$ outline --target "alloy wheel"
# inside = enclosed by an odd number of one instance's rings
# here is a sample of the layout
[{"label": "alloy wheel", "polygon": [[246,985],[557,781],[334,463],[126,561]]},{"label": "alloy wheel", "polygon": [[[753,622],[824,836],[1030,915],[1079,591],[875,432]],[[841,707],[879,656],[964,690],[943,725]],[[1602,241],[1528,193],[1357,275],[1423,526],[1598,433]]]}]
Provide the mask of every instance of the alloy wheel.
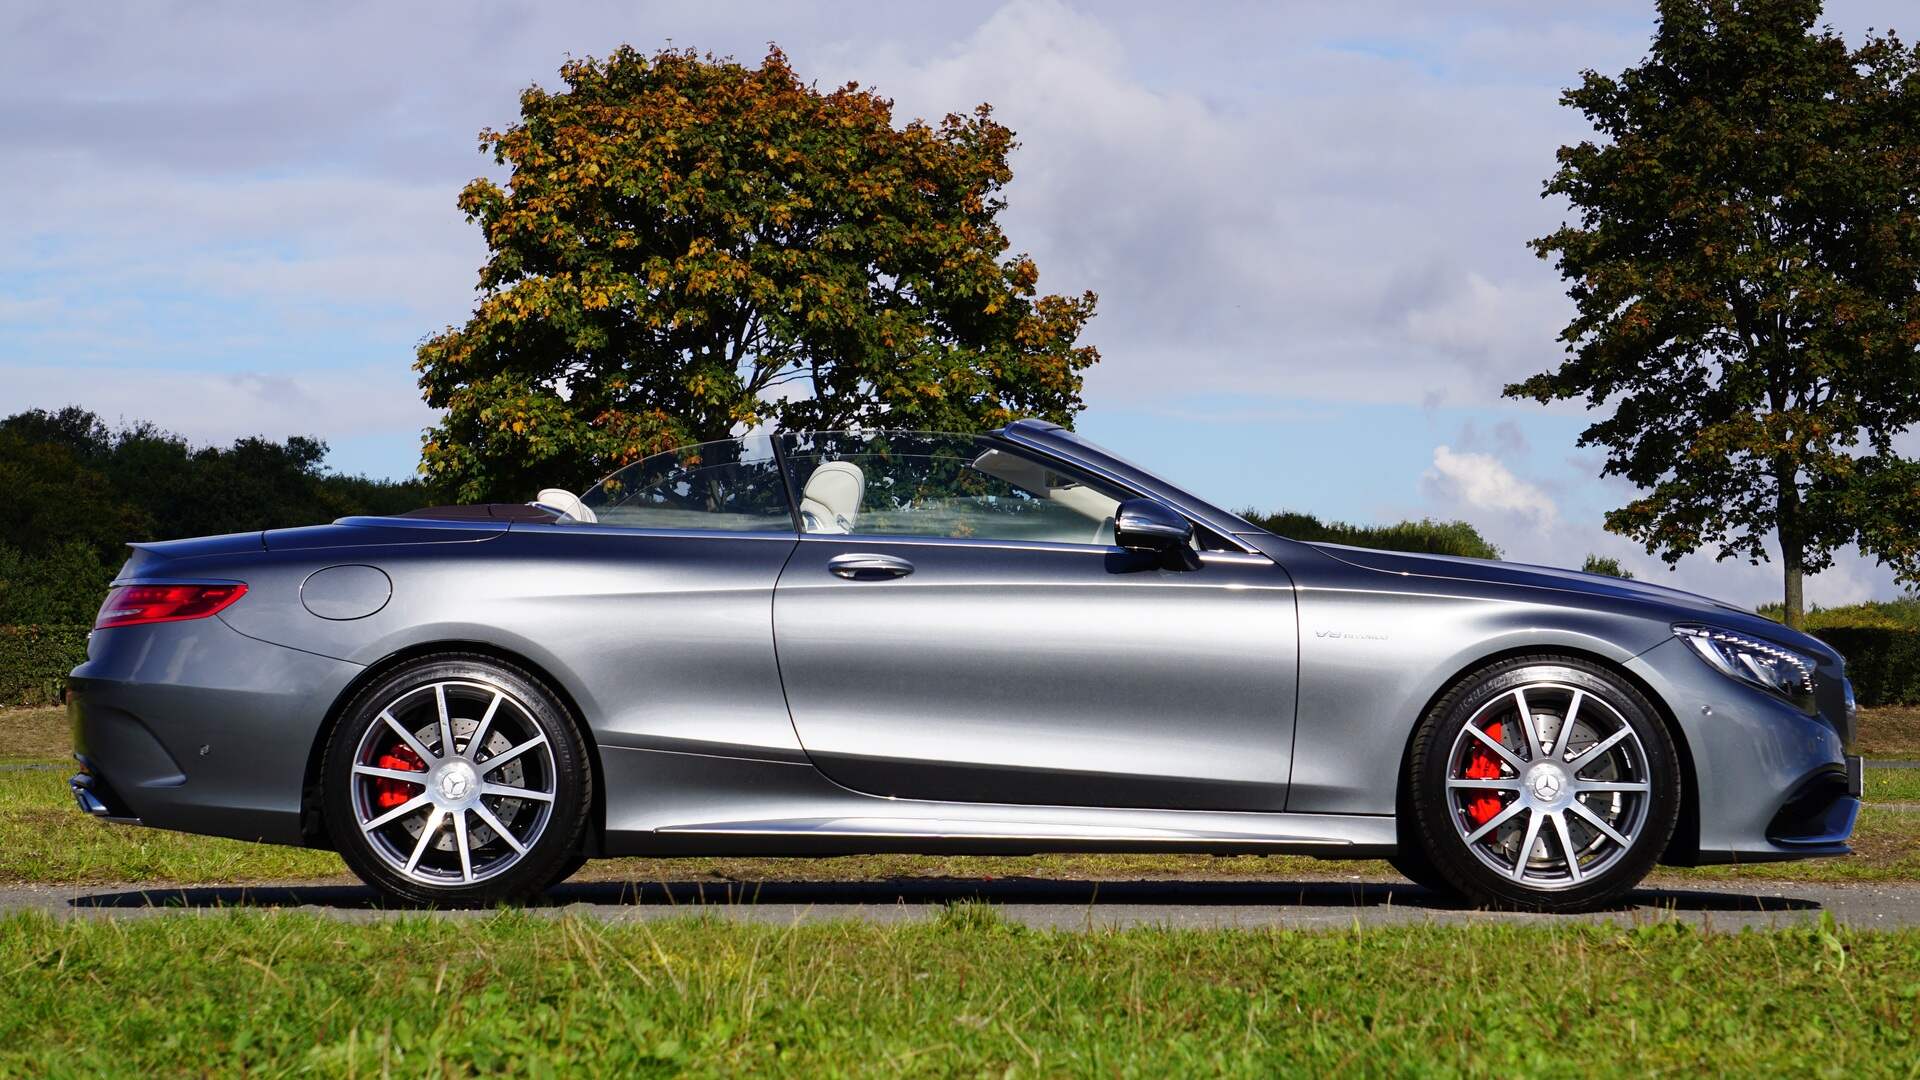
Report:
[{"label": "alloy wheel", "polygon": [[439,887],[468,885],[492,879],[522,861],[547,827],[557,793],[557,773],[552,746],[528,705],[498,687],[475,681],[445,680],[412,687],[388,701],[362,735],[352,760],[351,807],[372,852],[392,870],[417,883]]},{"label": "alloy wheel", "polygon": [[1491,698],[1476,711],[1456,737],[1448,759],[1446,793],[1449,816],[1461,840],[1483,865],[1514,883],[1540,890],[1569,889],[1605,875],[1634,845],[1647,821],[1653,786],[1646,748],[1620,709],[1592,691],[1559,682],[1529,682]]}]

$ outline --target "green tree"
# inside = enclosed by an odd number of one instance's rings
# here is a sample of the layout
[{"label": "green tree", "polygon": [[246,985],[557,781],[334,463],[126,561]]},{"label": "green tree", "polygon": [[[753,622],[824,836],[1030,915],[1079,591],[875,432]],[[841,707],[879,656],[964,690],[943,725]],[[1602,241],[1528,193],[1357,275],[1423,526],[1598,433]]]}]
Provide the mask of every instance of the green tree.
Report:
[{"label": "green tree", "polygon": [[1623,567],[1617,558],[1590,553],[1586,556],[1582,569],[1585,573],[1602,575],[1631,580],[1635,576]]},{"label": "green tree", "polygon": [[1920,470],[1894,453],[1891,441],[1920,417],[1920,57],[1889,33],[1852,48],[1830,30],[1817,28],[1818,0],[1660,0],[1658,28],[1646,60],[1614,78],[1591,71],[1561,99],[1590,120],[1600,138],[1561,148],[1544,194],[1569,200],[1579,219],[1532,243],[1541,258],[1554,258],[1578,311],[1561,335],[1569,350],[1561,366],[1505,389],[1540,401],[1585,397],[1590,409],[1612,404],[1611,414],[1583,431],[1580,444],[1606,448],[1605,474],[1627,477],[1646,494],[1607,516],[1607,525],[1671,562],[1704,546],[1758,563],[1774,538],[1781,552],[1787,622],[1803,623],[1802,575],[1830,566],[1834,549],[1852,541],[1910,579],[1920,576]]},{"label": "green tree", "polygon": [[468,322],[425,340],[415,363],[427,401],[447,414],[425,438],[422,469],[463,499],[526,498],[542,483],[582,484],[628,460],[678,444],[726,437],[741,426],[836,427],[862,423],[966,431],[1032,414],[1067,423],[1079,408],[1080,373],[1099,358],[1094,348],[1075,344],[1096,300],[1037,294],[1038,268],[1026,255],[1011,256],[998,220],[1014,136],[981,106],[970,115],[894,127],[891,101],[851,84],[824,93],[800,80],[776,48],[755,68],[682,50],[644,55],[626,46],[602,60],[582,59],[563,66],[564,91],[526,90],[518,124],[481,133],[482,148],[512,171],[505,185],[478,178],[461,193],[460,206],[482,229],[491,254],[480,272],[481,299]]},{"label": "green tree", "polygon": [[352,514],[391,514],[430,503],[435,494],[420,480],[394,482],[324,472],[325,443],[295,435],[282,443],[256,437],[242,438],[227,447],[194,447],[183,438],[141,422],[110,431],[93,412],[70,406],[55,412],[31,410],[0,418],[0,624],[89,621],[115,569],[126,559],[125,543],[317,523]]},{"label": "green tree", "polygon": [[1315,515],[1287,510],[1269,513],[1248,509],[1241,512],[1242,517],[1274,533],[1297,541],[1334,543],[1348,546],[1495,560],[1501,557],[1500,549],[1488,541],[1468,522],[1461,520],[1446,522],[1423,519],[1380,526],[1360,525],[1337,521],[1323,521]]}]

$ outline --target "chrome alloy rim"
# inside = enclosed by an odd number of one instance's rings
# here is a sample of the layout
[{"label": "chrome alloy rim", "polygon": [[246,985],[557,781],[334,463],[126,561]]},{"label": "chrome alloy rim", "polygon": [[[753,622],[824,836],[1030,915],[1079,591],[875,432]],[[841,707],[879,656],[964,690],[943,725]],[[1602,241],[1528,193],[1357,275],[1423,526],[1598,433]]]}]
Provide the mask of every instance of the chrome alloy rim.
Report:
[{"label": "chrome alloy rim", "polygon": [[1460,837],[1483,864],[1513,881],[1535,889],[1565,889],[1593,880],[1613,867],[1639,836],[1648,815],[1651,783],[1644,747],[1625,717],[1607,701],[1577,687],[1537,681],[1504,693],[1483,704],[1457,736],[1450,755],[1446,782],[1450,816]]},{"label": "chrome alloy rim", "polygon": [[389,702],[363,736],[354,756],[352,794],[355,817],[375,853],[394,870],[422,884],[441,886],[472,884],[498,875],[521,860],[545,830],[556,794],[556,773],[551,745],[527,707],[508,693],[480,682],[443,681],[411,689]]}]

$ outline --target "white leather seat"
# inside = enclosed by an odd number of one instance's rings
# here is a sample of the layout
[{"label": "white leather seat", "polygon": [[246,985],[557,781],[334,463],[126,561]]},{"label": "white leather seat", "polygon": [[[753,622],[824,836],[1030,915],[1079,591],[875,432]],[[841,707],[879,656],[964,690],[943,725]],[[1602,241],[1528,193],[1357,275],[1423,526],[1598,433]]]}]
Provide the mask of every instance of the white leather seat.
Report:
[{"label": "white leather seat", "polygon": [[534,500],[536,504],[558,512],[577,521],[588,524],[597,524],[597,518],[593,511],[577,496],[565,489],[547,488],[540,491]]},{"label": "white leather seat", "polygon": [[853,463],[844,461],[829,461],[818,465],[804,487],[799,506],[808,533],[844,534],[852,532],[861,507],[865,483],[863,470]]}]

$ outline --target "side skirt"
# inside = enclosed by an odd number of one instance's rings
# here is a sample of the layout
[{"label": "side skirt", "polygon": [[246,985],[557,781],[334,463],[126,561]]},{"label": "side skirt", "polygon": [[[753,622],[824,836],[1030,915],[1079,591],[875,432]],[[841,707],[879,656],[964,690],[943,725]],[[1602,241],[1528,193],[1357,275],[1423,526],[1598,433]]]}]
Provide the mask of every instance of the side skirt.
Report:
[{"label": "side skirt", "polygon": [[659,751],[604,747],[607,855],[822,855],[868,853],[1029,854],[1043,852],[1191,852],[1211,854],[1297,854],[1343,859],[1378,857],[1394,851],[1397,835],[1392,816],[1132,809],[912,800],[865,795],[836,785],[810,764]]}]

